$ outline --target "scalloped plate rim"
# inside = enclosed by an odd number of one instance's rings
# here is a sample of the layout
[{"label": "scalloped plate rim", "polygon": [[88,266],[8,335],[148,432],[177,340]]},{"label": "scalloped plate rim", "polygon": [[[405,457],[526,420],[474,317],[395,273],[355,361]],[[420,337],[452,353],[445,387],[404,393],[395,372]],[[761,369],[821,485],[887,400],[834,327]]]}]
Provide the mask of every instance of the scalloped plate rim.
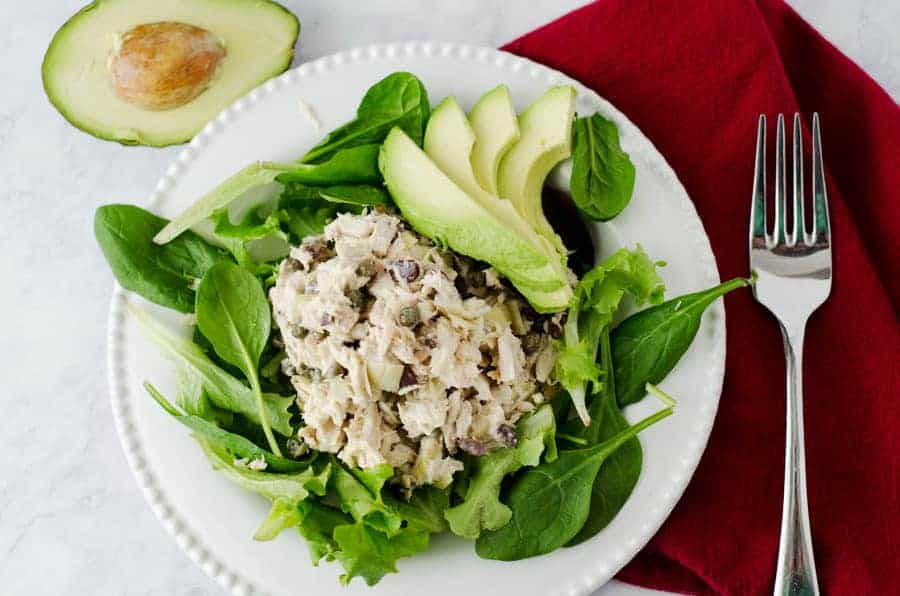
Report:
[{"label": "scalloped plate rim", "polygon": [[[157,206],[172,186],[187,170],[186,166],[205,146],[210,138],[220,133],[234,117],[265,94],[277,93],[290,78],[303,79],[360,59],[391,59],[398,56],[428,58],[436,56],[483,61],[493,56],[496,66],[518,71],[528,66],[533,77],[544,75],[550,83],[575,85],[580,98],[596,104],[617,115],[621,122],[633,128],[649,150],[655,153],[661,161],[659,174],[666,178],[676,195],[687,200],[677,206],[693,223],[694,241],[699,249],[711,262],[705,263],[704,277],[708,282],[718,283],[719,278],[714,255],[701,221],[683,186],[665,159],[631,121],[607,101],[579,82],[549,67],[501,50],[453,42],[406,41],[366,45],[339,52],[297,65],[258,87],[226,108],[181,150],[176,160],[166,170],[145,206]],[[205,547],[173,510],[155,484],[153,473],[147,469],[142,446],[133,435],[127,391],[124,386],[122,330],[122,320],[128,293],[115,283],[110,305],[107,361],[110,398],[116,429],[130,469],[141,491],[154,513],[182,550],[211,578],[231,593],[242,595],[258,592],[253,583],[242,578],[241,571],[229,569],[215,557],[214,547]],[[568,581],[553,593],[567,596],[590,593],[608,581],[649,541],[669,515],[689,483],[705,449],[716,413],[724,377],[725,343],[725,313],[721,300],[710,307],[708,315],[712,317],[714,349],[707,377],[710,402],[703,404],[704,419],[695,424],[695,447],[686,460],[680,475],[663,495],[665,503],[655,513],[655,517],[628,541],[627,552],[619,551],[606,562],[599,562],[594,570],[586,569],[582,577]],[[248,548],[253,546],[248,536]]]}]

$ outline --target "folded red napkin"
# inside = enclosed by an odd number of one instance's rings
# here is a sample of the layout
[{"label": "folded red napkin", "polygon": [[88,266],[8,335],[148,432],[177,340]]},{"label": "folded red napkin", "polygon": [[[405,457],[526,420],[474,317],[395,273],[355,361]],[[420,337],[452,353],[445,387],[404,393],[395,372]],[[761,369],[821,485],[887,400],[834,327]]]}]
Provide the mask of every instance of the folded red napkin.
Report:
[{"label": "folded red napkin", "polygon": [[[614,104],[642,129],[674,168],[695,203],[709,235],[723,278],[748,274],[747,237],[755,131],[760,112],[768,115],[802,113],[808,131],[812,111],[820,112],[833,229],[834,281],[831,297],[809,320],[805,355],[805,409],[809,504],[819,582],[825,594],[895,594],[900,564],[900,334],[897,309],[900,298],[900,118],[899,106],[871,79],[779,0],[682,1],[606,0],[586,6],[507,45],[505,49],[561,70],[591,87]],[[744,291],[726,297],[728,341],[725,383],[718,416],[705,454],[688,489],[662,529],[618,578],[632,583],[674,591],[705,594],[765,594],[773,587],[781,509],[784,432],[784,366],[780,336],[774,319]]]}]

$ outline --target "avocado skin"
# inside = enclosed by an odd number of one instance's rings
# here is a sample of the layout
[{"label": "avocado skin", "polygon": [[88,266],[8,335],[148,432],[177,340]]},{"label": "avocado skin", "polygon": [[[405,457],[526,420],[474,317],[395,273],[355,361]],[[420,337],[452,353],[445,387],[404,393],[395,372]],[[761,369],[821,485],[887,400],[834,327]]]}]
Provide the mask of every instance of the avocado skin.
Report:
[{"label": "avocado skin", "polygon": [[[57,30],[49,44],[42,63],[41,71],[43,88],[50,102],[69,123],[82,131],[102,140],[114,141],[124,146],[133,146],[166,147],[187,142],[205,126],[207,122],[200,122],[188,133],[171,137],[156,137],[152,135],[145,135],[135,131],[134,136],[122,136],[101,127],[91,126],[78,119],[64,102],[59,99],[51,90],[50,78],[52,77],[53,61],[56,51],[65,51],[59,47],[59,42],[72,27],[77,27],[80,21],[105,4],[113,4],[124,0],[95,0],[74,14]],[[294,53],[293,49],[300,32],[300,21],[288,8],[273,0],[256,0],[255,4],[265,4],[279,11],[286,20],[292,24],[294,30],[291,47],[283,61],[274,68],[270,76],[247,87],[246,93],[265,81],[286,71],[292,62]],[[220,107],[225,109],[231,102]],[[239,96],[232,99],[232,102],[237,100]],[[219,0],[226,3],[230,0]]]}]

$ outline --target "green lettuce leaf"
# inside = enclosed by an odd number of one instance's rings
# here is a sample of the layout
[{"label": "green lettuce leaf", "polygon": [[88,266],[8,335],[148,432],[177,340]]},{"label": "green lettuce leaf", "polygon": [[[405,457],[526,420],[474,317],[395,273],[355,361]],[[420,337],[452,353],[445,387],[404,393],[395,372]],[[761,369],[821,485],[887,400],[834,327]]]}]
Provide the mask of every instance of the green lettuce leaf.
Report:
[{"label": "green lettuce leaf", "polygon": [[353,519],[344,513],[315,500],[307,499],[299,504],[297,508],[299,515],[297,526],[300,534],[306,540],[313,565],[317,565],[323,558],[327,561],[332,561],[339,548],[333,537],[334,531],[336,527],[353,523]]},{"label": "green lettuce leaf", "polygon": [[589,383],[598,386],[601,381],[601,370],[597,363],[598,344],[602,333],[609,325],[624,296],[629,293],[639,305],[646,302],[657,304],[662,301],[664,286],[656,270],[659,263],[652,262],[639,245],[633,250],[621,249],[582,277],[575,289],[575,294],[568,312],[563,338],[559,343],[559,354],[555,367],[555,378],[569,394],[581,420],[587,427],[591,419],[586,406]]},{"label": "green lettuce leaf", "polygon": [[[219,367],[193,342],[172,332],[144,311],[136,307],[129,307],[130,311],[147,337],[161,348],[168,355],[182,364],[191,368],[200,376],[203,387],[212,403],[217,407],[241,414],[259,425],[259,416],[253,391],[246,385]],[[285,436],[291,436],[293,429],[290,420],[292,415],[288,410],[293,398],[266,393],[263,398],[269,424],[273,430]]]},{"label": "green lettuce leaf", "polygon": [[389,503],[407,523],[411,527],[416,527],[434,533],[446,532],[448,526],[443,512],[449,507],[450,493],[451,487],[441,489],[431,484],[417,489],[408,501],[400,499],[392,499]]},{"label": "green lettuce leaf", "polygon": [[592,219],[604,221],[614,218],[627,206],[631,199],[635,181],[635,168],[628,155],[620,148],[618,131],[615,124],[597,113],[592,116],[577,118],[573,126],[573,165],[570,180],[571,196],[579,210]]},{"label": "green lettuce leaf", "polygon": [[333,533],[334,542],[340,548],[334,554],[344,567],[346,573],[341,576],[341,582],[346,585],[355,577],[362,577],[369,587],[374,585],[388,573],[396,572],[396,560],[427,550],[429,541],[429,531],[411,527],[405,528],[390,537],[364,523],[337,526]]},{"label": "green lettuce leaf", "polygon": [[318,163],[329,158],[340,150],[383,141],[390,130],[396,126],[405,131],[417,144],[421,144],[430,111],[430,105],[425,87],[417,77],[407,72],[396,72],[390,74],[369,88],[358,106],[354,119],[332,131],[302,158],[302,163]]},{"label": "green lettuce leaf", "polygon": [[157,403],[168,413],[185,426],[193,431],[196,437],[204,440],[221,452],[227,452],[234,459],[265,460],[268,469],[277,472],[296,472],[304,470],[309,466],[309,462],[293,460],[276,455],[269,451],[260,447],[248,439],[240,435],[221,428],[214,423],[201,417],[179,412],[150,382],[144,382],[144,388]]},{"label": "green lettuce leaf", "polygon": [[326,494],[327,485],[331,472],[331,465],[327,464],[318,472],[314,466],[308,466],[303,471],[291,473],[276,473],[254,470],[236,463],[235,458],[225,449],[207,440],[197,437],[198,441],[215,469],[231,481],[245,489],[268,498],[273,503],[270,512],[253,537],[258,540],[269,540],[274,538],[284,529],[297,525],[300,521],[299,504],[312,495],[322,496]]},{"label": "green lettuce leaf", "polygon": [[512,512],[499,498],[503,478],[525,466],[537,466],[546,447],[548,459],[555,459],[555,424],[552,409],[549,405],[544,405],[519,423],[517,430],[518,443],[515,447],[497,449],[472,461],[474,471],[469,481],[464,500],[460,504],[445,510],[444,515],[453,533],[468,538],[477,538],[484,530],[495,530],[505,525],[511,518]]},{"label": "green lettuce leaf", "polygon": [[332,477],[332,485],[341,503],[341,509],[352,516],[355,521],[366,524],[390,537],[398,534],[404,519],[383,499],[382,489],[386,481],[394,475],[391,465],[383,464],[369,470],[350,470],[333,459],[334,473]]},{"label": "green lettuce leaf", "polygon": [[104,205],[96,211],[94,222],[95,237],[116,279],[123,288],[134,292],[154,303],[186,313],[194,310],[194,287],[212,265],[221,260],[229,258],[224,252],[211,245],[195,234],[187,232],[174,241],[164,246],[153,243],[153,237],[167,224],[166,220],[138,207],[130,205]]}]

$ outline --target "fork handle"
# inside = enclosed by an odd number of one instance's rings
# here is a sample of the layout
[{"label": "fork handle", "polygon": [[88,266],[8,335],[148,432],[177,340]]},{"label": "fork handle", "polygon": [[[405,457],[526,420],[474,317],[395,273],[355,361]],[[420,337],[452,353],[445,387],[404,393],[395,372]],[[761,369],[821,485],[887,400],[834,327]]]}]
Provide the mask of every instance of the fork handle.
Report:
[{"label": "fork handle", "polygon": [[804,437],[802,382],[802,360],[805,325],[805,320],[795,328],[788,328],[781,324],[786,362],[786,440],[783,506],[774,596],[818,595],[819,591],[812,544],[807,502]]}]

